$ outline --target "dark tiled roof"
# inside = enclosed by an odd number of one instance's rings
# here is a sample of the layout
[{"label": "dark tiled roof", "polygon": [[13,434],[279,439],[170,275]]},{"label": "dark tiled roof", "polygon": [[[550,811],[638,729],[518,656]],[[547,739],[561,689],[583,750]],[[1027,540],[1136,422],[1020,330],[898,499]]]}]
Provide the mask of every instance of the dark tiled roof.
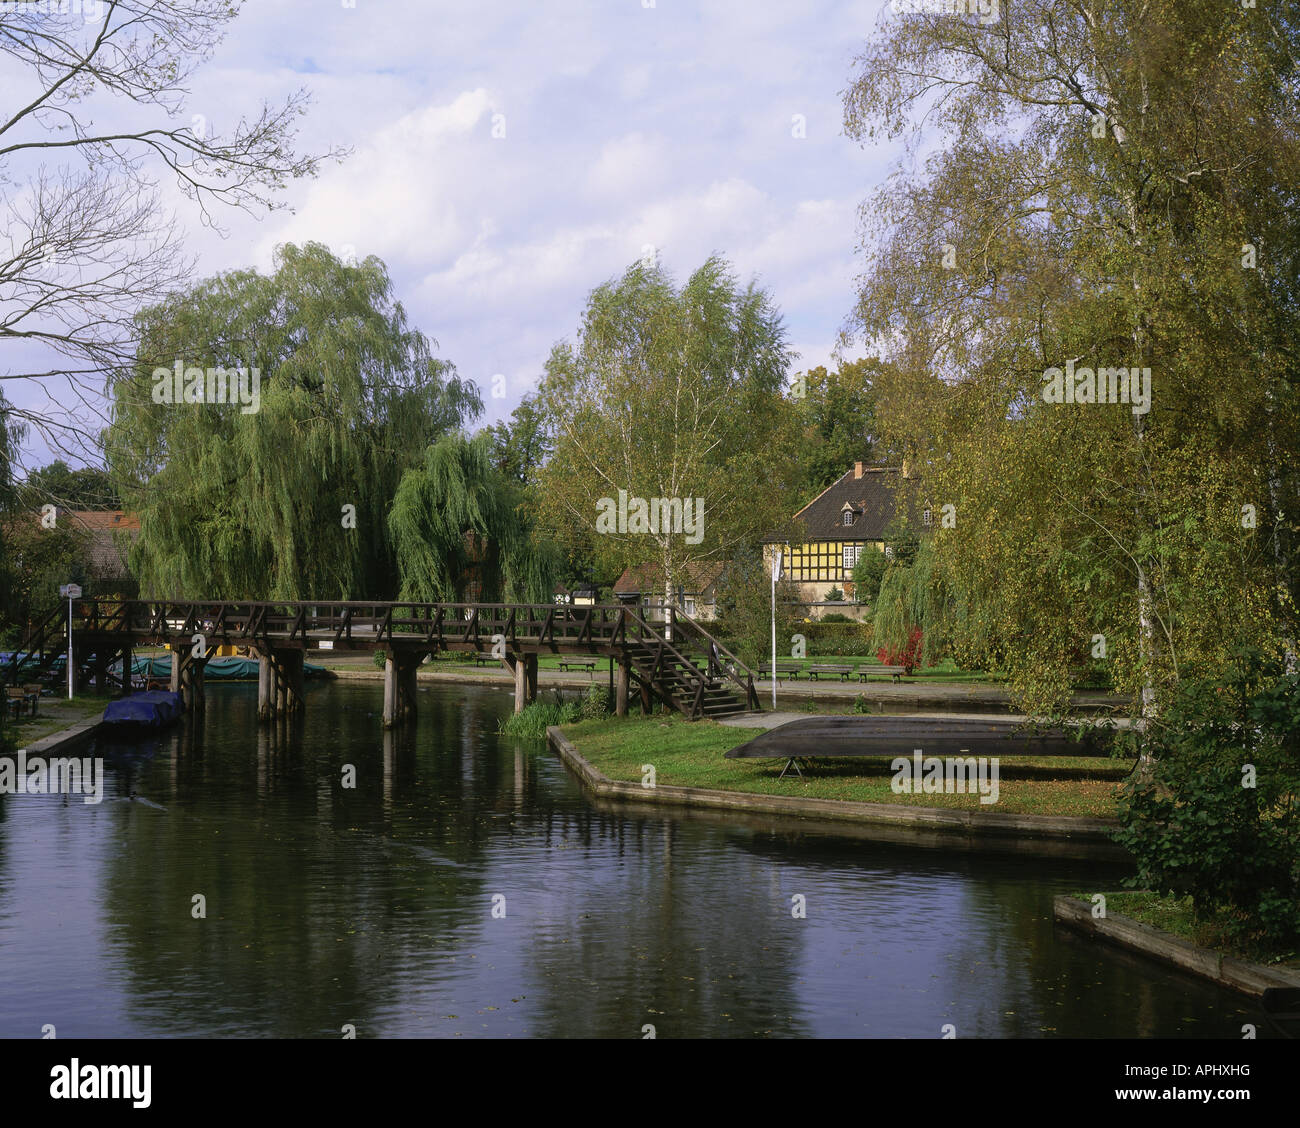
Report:
[{"label": "dark tiled roof", "polygon": [[[880,540],[897,511],[900,489],[904,481],[901,469],[894,467],[863,467],[861,478],[855,478],[855,468],[850,470],[795,514],[795,518],[804,525],[808,542],[828,540],[850,541]],[[853,525],[849,526],[842,524],[845,505],[851,506],[855,513]]]},{"label": "dark tiled roof", "polygon": [[[123,580],[131,578],[125,557],[125,546],[138,537],[140,528],[137,516],[119,511],[75,510],[60,508],[56,510],[58,522],[66,522],[86,536],[88,549],[87,570],[95,578],[107,580]],[[125,534],[124,538],[115,537],[116,532]]]},{"label": "dark tiled roof", "polygon": [[[613,586],[615,595],[640,594],[662,596],[664,588],[664,576],[662,567],[655,564],[643,564],[625,570]],[[701,594],[718,580],[725,565],[720,562],[689,564],[682,569],[678,582],[685,590],[686,594],[695,595]]]}]

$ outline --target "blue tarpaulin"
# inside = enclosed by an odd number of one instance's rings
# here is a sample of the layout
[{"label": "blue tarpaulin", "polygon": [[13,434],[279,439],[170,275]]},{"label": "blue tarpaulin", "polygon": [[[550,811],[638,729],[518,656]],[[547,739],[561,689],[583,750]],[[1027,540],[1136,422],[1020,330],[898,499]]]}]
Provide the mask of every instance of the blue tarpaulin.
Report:
[{"label": "blue tarpaulin", "polygon": [[131,695],[111,703],[104,711],[103,720],[106,724],[134,724],[152,728],[163,728],[178,719],[184,711],[183,697],[179,694],[163,691],[149,691]]}]

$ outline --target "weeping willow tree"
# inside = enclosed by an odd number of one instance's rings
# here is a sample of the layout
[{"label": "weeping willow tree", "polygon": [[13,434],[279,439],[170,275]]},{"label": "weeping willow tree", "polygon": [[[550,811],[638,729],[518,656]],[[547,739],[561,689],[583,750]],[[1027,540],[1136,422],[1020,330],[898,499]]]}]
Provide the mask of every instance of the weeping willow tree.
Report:
[{"label": "weeping willow tree", "polygon": [[400,599],[421,602],[499,601],[549,602],[562,559],[559,548],[538,535],[526,513],[522,489],[493,464],[494,444],[491,434],[483,433],[471,440],[460,434],[446,435],[427,448],[421,464],[403,473],[387,520],[402,582]]},{"label": "weeping willow tree", "polygon": [[[403,473],[421,464],[427,445],[481,412],[476,386],[458,379],[452,364],[435,358],[424,335],[409,327],[383,264],[373,257],[357,265],[345,264],[319,244],[279,248],[270,277],[249,270],[220,275],[139,314],[137,364],[113,381],[113,419],[105,435],[108,461],[125,506],[139,515],[141,530],[130,559],[143,593],[156,596],[284,599],[393,597],[401,585],[387,517]],[[220,381],[191,382],[190,375],[199,370],[247,370],[233,402],[207,403],[220,394]],[[167,379],[179,367],[183,380]]]}]

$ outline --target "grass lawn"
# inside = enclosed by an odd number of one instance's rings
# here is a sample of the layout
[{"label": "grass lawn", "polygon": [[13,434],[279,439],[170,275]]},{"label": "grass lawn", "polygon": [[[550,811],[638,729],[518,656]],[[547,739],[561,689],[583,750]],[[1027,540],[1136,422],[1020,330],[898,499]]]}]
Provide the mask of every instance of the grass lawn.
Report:
[{"label": "grass lawn", "polygon": [[[1106,893],[1107,910],[1133,919],[1204,948],[1222,952],[1244,959],[1300,971],[1300,952],[1283,953],[1269,952],[1235,943],[1228,938],[1226,917],[1200,921],[1194,920],[1191,897],[1162,896],[1148,891]],[[1090,902],[1092,893],[1075,893],[1079,899]]]},{"label": "grass lawn", "polygon": [[1016,813],[1114,818],[1116,786],[1132,767],[1128,761],[1082,758],[1000,757],[998,803],[981,805],[978,794],[895,794],[891,788],[890,760],[818,761],[803,779],[791,773],[779,780],[783,760],[725,760],[723,752],[756,736],[759,730],[725,726],[709,721],[689,722],[673,713],[646,717],[610,718],[567,725],[563,730],[582,755],[610,779],[640,781],[643,764],[654,764],[658,784],[698,787],[766,794]]},{"label": "grass lawn", "polygon": [[102,713],[110,699],[102,696],[78,695],[70,701],[65,697],[42,697],[39,703],[37,717],[26,716],[19,720],[5,718],[4,731],[16,744],[17,748],[25,748],[36,741],[88,718]]}]

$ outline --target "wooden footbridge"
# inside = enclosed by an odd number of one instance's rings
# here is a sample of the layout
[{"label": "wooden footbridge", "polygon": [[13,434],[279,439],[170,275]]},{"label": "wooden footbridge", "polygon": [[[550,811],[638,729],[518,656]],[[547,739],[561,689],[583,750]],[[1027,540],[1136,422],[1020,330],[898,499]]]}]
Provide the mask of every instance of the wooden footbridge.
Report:
[{"label": "wooden footbridge", "polygon": [[[542,654],[604,656],[615,660],[615,712],[625,716],[630,694],[637,691],[646,709],[657,700],[693,719],[760,710],[752,672],[696,621],[671,608],[666,624],[656,628],[627,606],[467,603],[169,601],[86,599],[73,602],[71,629],[76,678],[126,688],[130,675],[115,675],[114,666],[129,672],[135,648],[164,645],[172,652],[171,688],[183,694],[189,707],[203,707],[205,665],[221,645],[245,647],[260,660],[259,716],[266,721],[301,709],[304,655],[310,650],[386,652],[383,723],[390,728],[414,716],[416,704],[416,671],[425,658],[443,650],[490,655],[514,675],[516,712],[536,698],[538,659]],[[66,603],[29,628],[19,654],[0,670],[0,680],[15,683],[44,673],[68,648],[69,609]]]}]

